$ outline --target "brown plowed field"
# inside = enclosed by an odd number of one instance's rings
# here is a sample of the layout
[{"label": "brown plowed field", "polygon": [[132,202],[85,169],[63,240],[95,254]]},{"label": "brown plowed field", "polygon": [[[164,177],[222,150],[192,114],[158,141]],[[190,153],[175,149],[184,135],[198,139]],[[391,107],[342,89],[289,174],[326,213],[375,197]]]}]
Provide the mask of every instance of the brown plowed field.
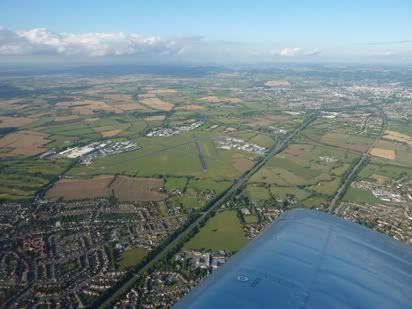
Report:
[{"label": "brown plowed field", "polygon": [[114,179],[114,176],[98,176],[91,179],[63,179],[57,182],[46,194],[46,198],[52,199],[75,200],[92,199],[100,197],[109,197],[113,195],[120,200],[125,201],[157,201],[164,200],[167,196],[166,194],[155,191],[163,186],[163,179],[141,178],[136,178],[123,176],[119,176]]}]

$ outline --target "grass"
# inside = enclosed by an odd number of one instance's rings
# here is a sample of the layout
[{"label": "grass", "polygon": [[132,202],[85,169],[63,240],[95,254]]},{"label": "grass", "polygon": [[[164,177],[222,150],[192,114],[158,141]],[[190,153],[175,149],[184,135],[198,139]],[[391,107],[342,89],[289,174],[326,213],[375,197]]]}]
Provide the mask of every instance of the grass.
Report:
[{"label": "grass", "polygon": [[241,152],[236,150],[225,151],[217,149],[215,141],[211,139],[214,135],[206,135],[199,131],[199,143],[208,164],[208,170],[204,172],[201,168],[197,152],[192,140],[192,133],[183,134],[169,137],[147,137],[139,138],[134,140],[142,149],[136,151],[109,156],[99,159],[91,166],[83,166],[72,169],[70,175],[94,175],[124,173],[125,175],[149,177],[163,175],[183,177],[181,176],[189,176],[201,178],[222,179],[232,179],[237,177],[241,174],[233,165],[233,161],[235,157],[247,157],[247,154]]},{"label": "grass", "polygon": [[301,207],[312,208],[319,208],[323,205],[327,205],[328,202],[327,201],[324,197],[320,196],[315,196],[304,200],[304,201],[300,203],[299,202],[297,206]]},{"label": "grass", "polygon": [[331,195],[337,191],[341,183],[342,182],[340,178],[335,178],[331,181],[328,181],[320,182],[316,185],[314,185],[307,188],[311,190],[312,190],[318,193],[324,194]]},{"label": "grass", "polygon": [[291,161],[277,156],[269,160],[267,165],[270,167],[276,167],[285,169],[290,172],[296,175],[297,176],[305,179],[308,180],[320,175],[320,171],[312,169],[308,166],[303,166],[295,163]]},{"label": "grass", "polygon": [[121,269],[121,270],[125,270],[139,263],[146,256],[148,252],[147,249],[139,247],[133,247],[129,249],[124,251],[119,259],[119,265]]},{"label": "grass", "polygon": [[347,191],[343,198],[344,201],[354,202],[365,203],[374,203],[379,201],[371,192],[360,189],[350,187]]},{"label": "grass", "polygon": [[268,189],[262,186],[252,185],[254,184],[249,184],[246,189],[246,191],[248,195],[251,200],[260,201],[265,200],[269,200],[271,197],[270,193]]},{"label": "grass", "polygon": [[68,165],[70,161],[66,159],[50,160],[22,157],[5,160],[0,162],[0,199],[7,200],[28,200],[32,199],[37,191],[46,184],[56,175],[62,172]]},{"label": "grass", "polygon": [[281,199],[283,200],[286,199],[287,195],[291,195],[295,196],[298,201],[301,201],[305,199],[311,195],[312,194],[302,189],[300,189],[296,187],[283,187],[271,186],[270,191]]},{"label": "grass", "polygon": [[187,183],[187,178],[185,177],[167,177],[165,183],[165,189],[169,192],[173,191],[174,190],[178,190],[182,192],[185,188]]},{"label": "grass", "polygon": [[375,164],[371,163],[366,166],[366,167],[362,169],[359,175],[361,178],[370,178],[374,175],[378,175],[390,178],[395,180],[407,175],[412,177],[412,169],[383,164]]},{"label": "grass", "polygon": [[168,214],[168,210],[165,204],[164,203],[163,201],[161,204],[160,202],[159,209],[160,213],[162,216],[166,216]]},{"label": "grass", "polygon": [[223,181],[225,180],[220,181],[218,180],[216,181],[212,179],[190,179],[187,186],[188,189],[191,189],[197,192],[213,191],[217,194],[221,193],[222,192],[228,188],[232,182],[230,181]]},{"label": "grass", "polygon": [[205,204],[205,200],[201,199],[197,193],[191,190],[187,190],[179,199],[179,200],[183,207],[187,209],[194,208],[200,208],[204,206]]},{"label": "grass", "polygon": [[407,121],[399,120],[390,120],[388,126],[388,130],[395,131],[397,131],[403,134],[410,135],[412,135],[412,125],[411,121],[405,120]]},{"label": "grass", "polygon": [[237,251],[248,242],[247,241],[242,226],[237,216],[237,212],[233,210],[223,211],[219,212],[213,217],[209,219],[205,226],[201,228],[199,232],[189,241],[184,246],[185,249],[197,249],[220,250]]},{"label": "grass", "polygon": [[258,222],[258,219],[256,215],[255,214],[251,214],[249,215],[244,215],[244,219],[246,224],[254,224]]},{"label": "grass", "polygon": [[273,144],[274,143],[273,139],[266,135],[262,134],[259,134],[248,141],[266,148],[270,148]]}]

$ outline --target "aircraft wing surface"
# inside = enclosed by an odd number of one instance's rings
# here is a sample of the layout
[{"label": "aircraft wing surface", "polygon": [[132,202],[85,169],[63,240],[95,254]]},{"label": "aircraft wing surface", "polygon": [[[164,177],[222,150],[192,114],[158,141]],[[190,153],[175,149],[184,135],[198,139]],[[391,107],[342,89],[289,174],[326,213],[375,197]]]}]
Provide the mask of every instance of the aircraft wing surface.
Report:
[{"label": "aircraft wing surface", "polygon": [[208,309],[215,308],[412,308],[412,248],[386,236],[356,224],[351,223],[337,217],[316,211],[296,209],[286,212],[260,236],[231,258],[229,262],[216,271],[203,283],[192,291],[173,307],[177,309],[184,308]]}]

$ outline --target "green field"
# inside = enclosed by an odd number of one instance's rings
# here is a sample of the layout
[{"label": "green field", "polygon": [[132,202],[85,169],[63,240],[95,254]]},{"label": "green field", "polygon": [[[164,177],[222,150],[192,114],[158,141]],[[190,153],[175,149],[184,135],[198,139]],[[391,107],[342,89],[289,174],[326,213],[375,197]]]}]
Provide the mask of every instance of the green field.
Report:
[{"label": "green field", "polygon": [[69,165],[70,160],[66,159],[52,160],[39,159],[23,157],[19,157],[5,161],[0,161],[0,199],[17,200],[29,200],[33,198],[36,192],[49,182],[52,178],[62,172]]},{"label": "green field", "polygon": [[379,162],[379,159],[372,159],[370,163],[360,171],[359,176],[362,178],[370,178],[374,176],[374,175],[378,175],[390,178],[396,180],[402,177],[407,176],[412,176],[412,169],[408,168],[400,167],[386,164],[374,163],[372,162]]},{"label": "green field", "polygon": [[271,198],[270,192],[269,192],[268,188],[262,186],[252,185],[254,184],[249,184],[246,189],[246,191],[248,195],[251,200],[258,201],[267,200]]},{"label": "green field", "polygon": [[173,191],[174,190],[178,190],[182,192],[185,188],[188,180],[186,177],[167,177],[165,183],[165,189],[169,192]]},{"label": "green field", "polygon": [[215,250],[221,250],[236,251],[246,244],[247,240],[245,236],[240,222],[237,216],[237,212],[233,210],[227,211],[219,211],[215,216],[208,220],[205,226],[201,228],[199,232],[189,241],[184,246],[185,249],[194,249],[198,250],[202,249]]},{"label": "green field", "polygon": [[139,247],[132,247],[132,248],[125,250],[122,254],[118,261],[121,270],[125,270],[129,268],[130,267],[134,266],[144,259],[143,258],[147,255],[148,252],[147,249]]},{"label": "green field", "polygon": [[344,201],[354,202],[367,203],[372,203],[379,202],[379,198],[378,200],[371,192],[360,189],[350,187],[347,191],[343,198]]},{"label": "green field", "polygon": [[272,158],[249,180],[249,184],[246,191],[251,199],[260,200],[269,200],[271,197],[270,192],[277,198],[285,201],[294,197],[298,203],[294,205],[305,207],[318,207],[322,204],[326,204],[338,189],[342,182],[342,177],[350,168],[358,155],[348,150],[341,149],[313,144],[303,143],[301,144],[290,144],[286,150]]},{"label": "green field", "polygon": [[298,201],[301,201],[305,199],[311,195],[311,193],[302,189],[300,189],[296,187],[285,187],[271,186],[270,191],[275,195],[281,199],[283,200],[287,198],[288,194],[290,196],[295,196]]},{"label": "green field", "polygon": [[245,215],[243,216],[246,224],[253,224],[258,222],[258,219],[256,215],[255,214],[251,214],[249,215]]},{"label": "green field", "polygon": [[208,171],[203,171],[201,167],[196,149],[192,141],[192,134],[184,134],[166,137],[146,137],[138,138],[134,140],[142,149],[135,151],[105,157],[99,159],[93,164],[87,167],[83,166],[74,168],[70,172],[71,175],[94,175],[123,173],[127,175],[148,177],[161,175],[176,176],[187,176],[216,179],[232,179],[239,176],[240,172],[233,166],[233,159],[240,157],[248,157],[247,153],[235,150],[225,151],[217,149],[215,141],[212,138],[216,136],[208,133],[199,132],[197,134],[199,138],[199,143],[208,165]]}]

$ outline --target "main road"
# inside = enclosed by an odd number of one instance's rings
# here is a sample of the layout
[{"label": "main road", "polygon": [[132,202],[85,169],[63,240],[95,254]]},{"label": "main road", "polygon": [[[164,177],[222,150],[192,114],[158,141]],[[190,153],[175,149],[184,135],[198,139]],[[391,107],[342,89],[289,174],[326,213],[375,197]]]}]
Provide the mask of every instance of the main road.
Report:
[{"label": "main road", "polygon": [[367,150],[363,153],[361,158],[359,160],[354,166],[350,172],[346,177],[343,183],[339,188],[335,194],[329,205],[328,210],[329,214],[334,212],[338,214],[340,213],[341,207],[336,208],[338,203],[349,186],[369,156],[370,151],[373,149],[382,137],[387,127],[387,119],[382,108],[380,111],[382,119],[382,125],[381,130],[379,134],[374,141]]},{"label": "main road", "polygon": [[302,124],[288,135],[286,138],[272,147],[261,160],[256,163],[251,169],[247,171],[239,178],[231,186],[221,197],[209,204],[205,211],[203,211],[199,217],[171,241],[143,267],[138,271],[134,273],[132,277],[117,288],[117,290],[112,293],[109,298],[104,301],[98,308],[105,308],[115,301],[125,292],[138,280],[138,276],[146,271],[155,264],[169,252],[178,245],[180,241],[202,222],[208,214],[215,210],[221,205],[238,190],[247,183],[250,177],[254,175],[270,158],[284,150],[292,139],[302,130],[308,126],[312,122],[316,119],[318,112],[315,112],[306,117]]}]

